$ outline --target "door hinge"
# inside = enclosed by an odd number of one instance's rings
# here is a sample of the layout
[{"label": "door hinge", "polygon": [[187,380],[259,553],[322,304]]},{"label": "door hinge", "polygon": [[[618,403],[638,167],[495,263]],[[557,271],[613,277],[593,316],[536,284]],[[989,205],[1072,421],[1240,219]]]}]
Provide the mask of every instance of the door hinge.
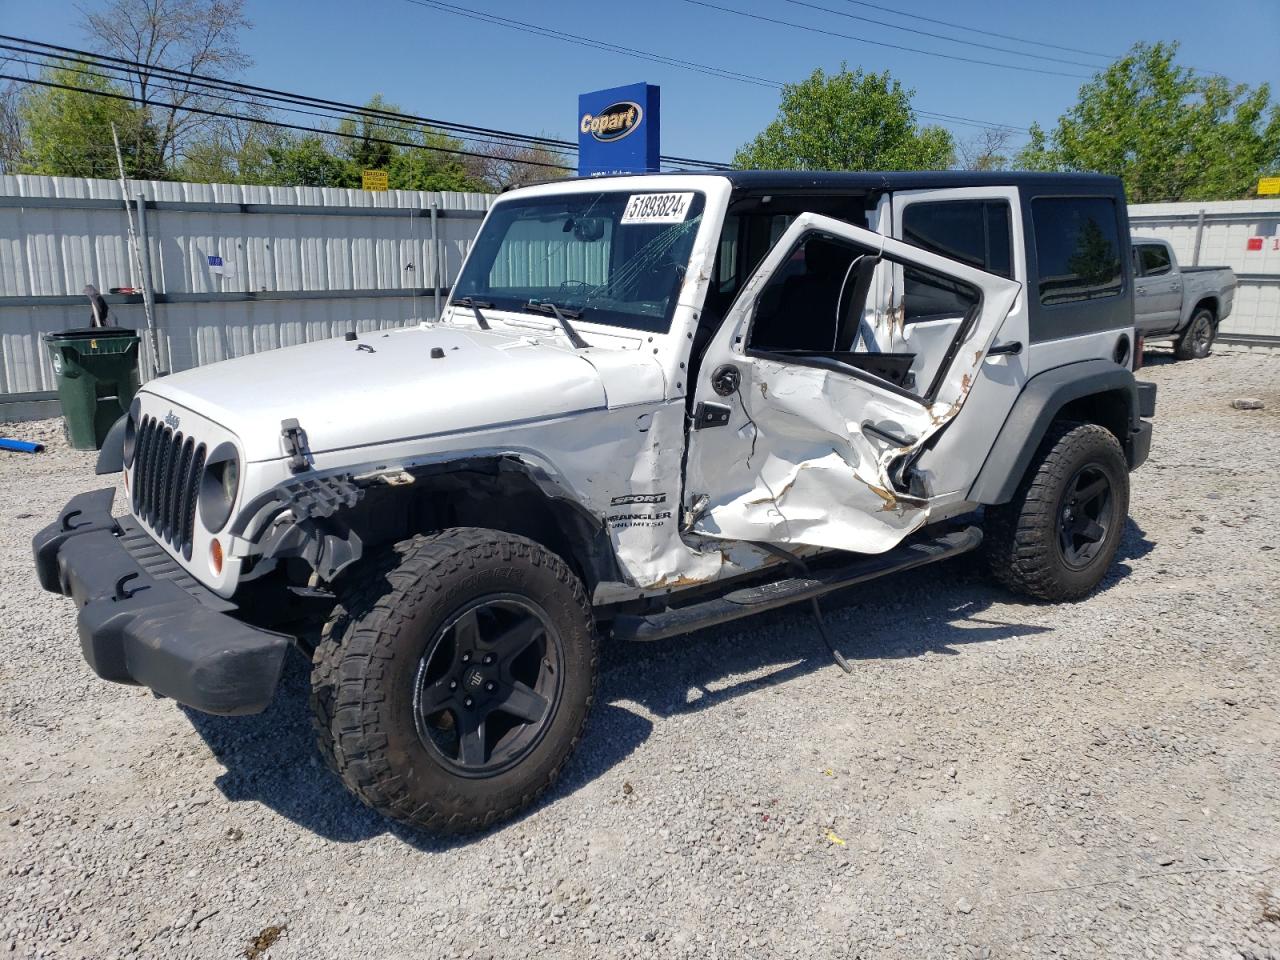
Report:
[{"label": "door hinge", "polygon": [[697,404],[694,413],[694,429],[698,430],[707,428],[728,425],[732,409],[725,405],[703,401]]}]

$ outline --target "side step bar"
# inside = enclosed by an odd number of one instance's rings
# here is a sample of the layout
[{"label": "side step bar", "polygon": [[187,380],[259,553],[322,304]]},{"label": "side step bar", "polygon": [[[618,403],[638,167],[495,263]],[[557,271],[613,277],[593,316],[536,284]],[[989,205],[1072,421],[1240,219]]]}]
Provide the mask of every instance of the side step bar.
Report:
[{"label": "side step bar", "polygon": [[979,547],[983,531],[974,525],[938,535],[909,541],[883,554],[861,555],[845,565],[816,572],[810,576],[781,579],[743,588],[700,602],[641,615],[620,615],[612,622],[612,637],[632,641],[655,641],[745,617],[800,601],[818,597],[846,587],[963,554]]}]

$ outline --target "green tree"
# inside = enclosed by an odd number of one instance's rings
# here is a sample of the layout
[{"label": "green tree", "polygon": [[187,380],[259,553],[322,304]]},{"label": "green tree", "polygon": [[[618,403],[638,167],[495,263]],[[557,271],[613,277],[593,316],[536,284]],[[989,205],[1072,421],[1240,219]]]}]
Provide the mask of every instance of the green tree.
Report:
[{"label": "green tree", "polygon": [[1140,44],[1080,88],[1077,103],[1060,118],[1051,133],[1033,124],[1028,145],[1018,154],[1016,165],[1025,169],[1104,172],[1122,177],[1130,200],[1136,202],[1231,199],[1249,196],[1260,176],[1280,169],[1280,107],[1272,104],[1267,83],[1253,89],[1218,76],[1204,76],[1176,64],[1177,43]]},{"label": "green tree", "polygon": [[109,95],[124,93],[120,87],[104,77],[86,71],[84,64],[70,62],[42,71],[43,80],[76,90],[31,85],[17,98],[17,172],[39,175],[117,178],[118,170],[111,129],[114,124],[118,133],[126,175],[143,179],[155,176],[161,165],[157,144],[148,127],[145,114],[138,106]]},{"label": "green tree", "polygon": [[953,163],[955,148],[951,133],[937,126],[920,126],[910,102],[915,92],[904,88],[887,73],[865,73],[860,69],[850,72],[844,64],[837,74],[828,75],[819,67],[804,81],[784,86],[778,116],[763,131],[737,151],[733,164],[741,168],[836,170],[901,170],[946,168]]},{"label": "green tree", "polygon": [[180,163],[172,172],[175,179],[197,183],[227,183],[262,184],[271,182],[270,148],[279,143],[279,138],[260,124],[245,124],[236,122],[225,126],[209,128],[200,139],[193,139],[186,147]]},{"label": "green tree", "polygon": [[267,160],[260,181],[273,185],[292,186],[344,187],[359,186],[359,180],[353,177],[351,164],[336,152],[326,140],[316,134],[303,137],[285,137],[266,148]]},{"label": "green tree", "polygon": [[340,151],[350,166],[353,185],[359,186],[363,170],[387,170],[390,189],[474,191],[487,188],[480,179],[471,175],[463,160],[462,141],[410,120],[396,120],[403,110],[397,105],[386,101],[381,94],[375,94],[364,106],[376,115],[362,114],[345,118],[338,125],[338,133],[343,135]]},{"label": "green tree", "polygon": [[[343,118],[338,125],[338,133],[343,134],[341,151],[357,172],[365,170],[387,170],[398,151],[394,146],[384,141],[405,141],[409,139],[410,129],[403,123],[375,118],[365,114]],[[402,113],[398,106],[386,102],[381,94],[376,94],[364,105],[367,110],[393,114]]]}]

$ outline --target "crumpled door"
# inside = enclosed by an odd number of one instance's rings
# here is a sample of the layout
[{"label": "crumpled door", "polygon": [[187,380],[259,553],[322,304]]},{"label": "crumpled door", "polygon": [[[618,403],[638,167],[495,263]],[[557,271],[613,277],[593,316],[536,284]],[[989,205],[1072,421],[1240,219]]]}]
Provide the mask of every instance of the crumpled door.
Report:
[{"label": "crumpled door", "polygon": [[[804,214],[794,221],[748,282],[703,356],[695,397],[695,425],[690,429],[684,504],[694,532],[715,538],[814,546],[869,553],[885,552],[928,521],[931,491],[914,486],[908,470],[912,459],[931,438],[958,418],[987,351],[1021,288],[1019,284],[822,215]],[[981,297],[955,339],[943,347],[934,382],[913,392],[843,361],[868,359],[844,354],[789,356],[751,348],[751,328],[762,291],[772,276],[791,269],[799,246],[814,234],[854,243],[866,257],[918,267],[976,288]]]}]

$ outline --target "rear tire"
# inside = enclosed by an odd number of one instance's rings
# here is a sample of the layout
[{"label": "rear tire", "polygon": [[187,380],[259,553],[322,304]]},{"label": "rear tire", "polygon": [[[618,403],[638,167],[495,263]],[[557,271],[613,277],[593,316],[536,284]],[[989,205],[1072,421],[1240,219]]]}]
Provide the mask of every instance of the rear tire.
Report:
[{"label": "rear tire", "polygon": [[1129,479],[1127,462],[1115,436],[1100,425],[1065,421],[1053,424],[1009,504],[987,507],[984,546],[992,575],[1009,589],[1033,598],[1051,601],[1075,600],[1088,594],[1102,581],[1114,558],[1128,513]]},{"label": "rear tire", "polygon": [[510,817],[534,802],[557,778],[581,736],[594,695],[598,656],[591,611],[583,585],[558,556],[526,538],[486,529],[458,528],[406,541],[347,585],[317,647],[313,675],[313,716],[320,751],[352,792],[376,811],[405,824],[446,833],[467,833]]},{"label": "rear tire", "polygon": [[1203,359],[1210,355],[1217,330],[1217,326],[1213,313],[1206,308],[1200,308],[1193,314],[1184,333],[1176,340],[1174,350],[1177,359],[1182,360]]}]

